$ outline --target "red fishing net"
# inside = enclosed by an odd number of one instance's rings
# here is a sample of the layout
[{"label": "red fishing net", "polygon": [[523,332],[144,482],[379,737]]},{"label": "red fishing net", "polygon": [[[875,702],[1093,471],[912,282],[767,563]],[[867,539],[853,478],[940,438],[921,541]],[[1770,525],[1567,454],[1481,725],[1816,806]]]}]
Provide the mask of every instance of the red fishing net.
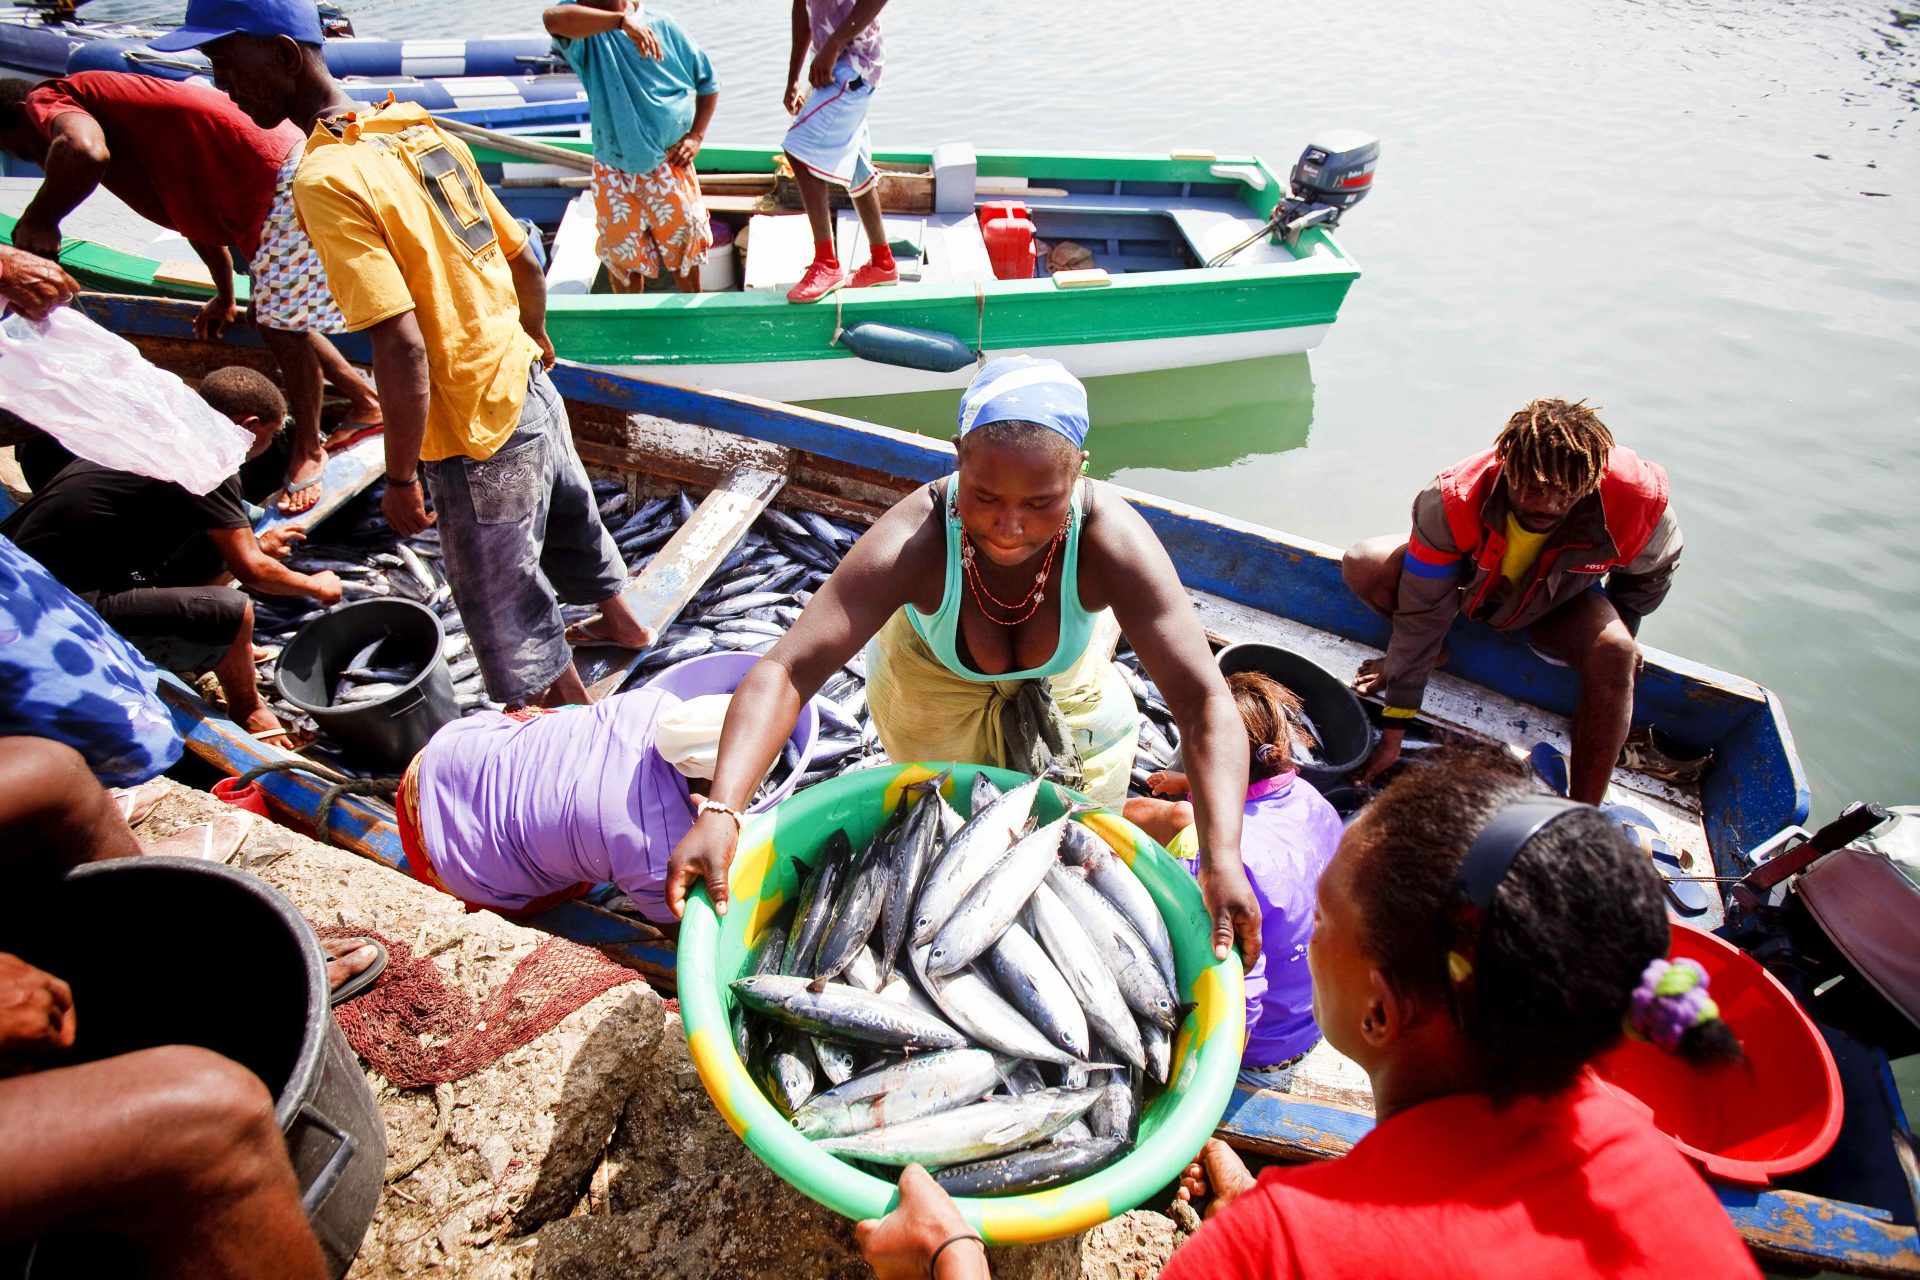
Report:
[{"label": "red fishing net", "polygon": [[505,983],[489,992],[476,1012],[472,998],[447,980],[431,957],[415,957],[410,945],[369,930],[329,926],[315,930],[322,939],[373,938],[387,948],[389,966],[373,987],[335,1008],[334,1013],[350,1045],[364,1061],[398,1087],[419,1087],[460,1080],[540,1036],[597,995],[640,976],[589,948],[558,938],[545,939],[517,963]]}]

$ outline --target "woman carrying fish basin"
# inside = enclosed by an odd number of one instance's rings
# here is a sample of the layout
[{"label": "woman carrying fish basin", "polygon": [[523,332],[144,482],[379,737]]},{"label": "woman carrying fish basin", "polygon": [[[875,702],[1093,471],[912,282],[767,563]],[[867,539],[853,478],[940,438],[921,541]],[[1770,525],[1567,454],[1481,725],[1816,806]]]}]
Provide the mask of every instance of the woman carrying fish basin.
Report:
[{"label": "woman carrying fish basin", "polygon": [[1049,755],[1073,785],[1109,808],[1121,805],[1133,765],[1138,716],[1130,691],[1110,657],[1093,645],[1098,614],[1109,607],[1173,711],[1183,741],[1199,840],[1199,879],[1220,957],[1237,937],[1248,965],[1260,954],[1259,910],[1240,860],[1240,821],[1248,767],[1246,733],[1170,558],[1141,516],[1107,486],[1081,476],[1089,421],[1085,389],[1056,362],[1016,356],[993,359],[976,376],[960,402],[957,473],[902,498],[855,544],[798,618],[739,685],[727,717],[709,802],[673,853],[665,892],[676,916],[692,883],[701,878],[722,913],[741,814],[808,700],[835,671],[868,645],[868,703],[883,747],[893,761],[961,761],[1037,773]]}]

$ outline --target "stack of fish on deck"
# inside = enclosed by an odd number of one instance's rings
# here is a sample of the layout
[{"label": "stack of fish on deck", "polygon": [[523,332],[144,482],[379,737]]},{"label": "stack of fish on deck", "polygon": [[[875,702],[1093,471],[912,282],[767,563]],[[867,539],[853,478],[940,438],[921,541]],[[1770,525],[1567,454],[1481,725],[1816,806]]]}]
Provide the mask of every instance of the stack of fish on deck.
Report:
[{"label": "stack of fish on deck", "polygon": [[772,1101],[824,1150],[859,1164],[894,1168],[920,1162],[955,1194],[1005,1194],[1054,1185],[1093,1172],[1131,1149],[1149,1090],[1168,1081],[1178,990],[1168,929],[1146,888],[1106,843],[1068,814],[1042,826],[1033,818],[1039,779],[1002,792],[978,775],[966,822],[940,796],[944,776],[915,787],[870,846],[858,852],[836,831],[806,874],[793,908],[770,924],[734,990],[736,1047]]},{"label": "stack of fish on deck", "polygon": [[[646,652],[624,688],[634,688],[668,667],[716,651],[764,654],[798,619],[802,609],[861,533],[805,510],[793,515],[767,507],[757,525],[725,557],[681,613]],[[804,787],[848,770],[887,763],[866,705],[866,659],[862,652],[831,678],[813,700],[822,728],[797,786]],[[613,494],[600,508],[631,572],[636,575],[696,511],[695,501],[685,491],[646,500],[630,512],[624,492]],[[782,786],[798,763],[790,744],[759,789],[755,802]],[[612,656],[583,654],[581,677],[590,687],[611,670]],[[592,616],[592,607],[570,606],[562,610],[569,625]]]},{"label": "stack of fish on deck", "polygon": [[[763,652],[797,619],[800,609],[856,539],[859,532],[807,512],[796,518],[770,508],[649,651],[626,686],[632,688],[679,661],[713,651]],[[498,707],[488,700],[465,628],[441,570],[438,529],[402,541],[381,516],[378,484],[297,545],[287,563],[300,572],[334,571],[343,579],[345,602],[396,595],[423,603],[437,614],[447,637],[444,648],[462,713]],[[865,706],[865,655],[857,655],[814,700],[823,721],[802,786],[853,768],[885,762]],[[631,574],[637,575],[693,513],[695,502],[683,491],[634,503],[620,482],[602,479],[594,485],[603,519],[616,538]],[[286,724],[317,729],[300,710],[280,700],[273,680],[280,650],[298,629],[325,611],[306,600],[256,595],[256,640],[269,654],[257,670],[262,692]],[[381,696],[400,673],[380,667],[377,653],[355,657],[336,684],[334,700],[344,705]],[[348,774],[366,776],[368,770],[323,737],[302,751]],[[789,755],[768,778],[766,789],[780,786],[796,761]],[[569,625],[592,615],[591,606],[568,606],[562,611]],[[604,658],[582,670],[589,685],[609,669]]]}]

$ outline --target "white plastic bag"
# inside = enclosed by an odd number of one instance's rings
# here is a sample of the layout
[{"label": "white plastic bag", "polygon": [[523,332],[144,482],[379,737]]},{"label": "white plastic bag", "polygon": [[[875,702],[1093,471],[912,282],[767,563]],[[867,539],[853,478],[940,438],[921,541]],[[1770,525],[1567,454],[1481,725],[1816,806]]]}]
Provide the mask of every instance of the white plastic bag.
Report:
[{"label": "white plastic bag", "polygon": [[177,483],[197,495],[209,492],[238,470],[253,442],[251,434],[212,408],[176,376],[148,363],[133,345],[69,307],[59,307],[39,324],[15,314],[0,323],[0,405],[47,432],[74,454],[107,467]]}]

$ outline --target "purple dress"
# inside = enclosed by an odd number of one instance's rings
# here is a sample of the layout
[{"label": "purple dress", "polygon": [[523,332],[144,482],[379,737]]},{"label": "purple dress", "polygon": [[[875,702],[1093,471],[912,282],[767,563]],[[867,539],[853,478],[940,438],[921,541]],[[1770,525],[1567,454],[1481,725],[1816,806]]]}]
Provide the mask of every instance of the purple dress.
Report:
[{"label": "purple dress", "polygon": [[[1249,786],[1243,816],[1241,847],[1243,862],[1262,913],[1262,954],[1245,976],[1247,1035],[1243,1066],[1273,1066],[1308,1051],[1321,1037],[1311,1011],[1312,987],[1305,953],[1311,934],[1317,882],[1338,847],[1344,828],[1338,813],[1313,785],[1290,770]],[[1191,872],[1198,861],[1183,860]]]},{"label": "purple dress", "polygon": [[419,780],[418,822],[435,871],[451,892],[467,901],[511,911],[582,882],[612,882],[630,897],[650,921],[672,922],[663,891],[669,854],[692,824],[686,780],[653,749],[658,714],[679,700],[658,690],[640,689],[588,705],[518,721],[500,713],[477,713],[440,729],[423,752]]}]

